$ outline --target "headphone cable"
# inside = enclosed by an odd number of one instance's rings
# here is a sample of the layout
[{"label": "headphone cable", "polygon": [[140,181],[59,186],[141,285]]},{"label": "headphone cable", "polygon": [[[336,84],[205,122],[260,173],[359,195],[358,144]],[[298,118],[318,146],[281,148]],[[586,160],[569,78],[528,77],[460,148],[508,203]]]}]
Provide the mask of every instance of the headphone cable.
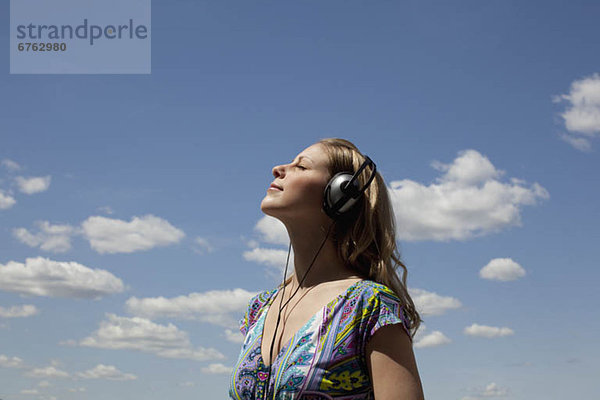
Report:
[{"label": "headphone cable", "polygon": [[[284,274],[282,295],[280,301],[277,320],[271,343],[269,353],[269,360],[270,360],[266,382],[265,393],[263,399],[266,399],[270,388],[270,382],[272,366],[274,361],[273,358],[273,350],[278,328],[281,318],[282,311],[297,293],[312,267],[318,255],[324,246],[328,238],[335,221],[332,221],[326,233],[326,235],[310,264],[306,272],[300,281],[298,286],[285,303],[282,302],[285,294],[285,285],[291,249],[291,241],[290,241]],[[275,400],[276,388],[274,388],[273,398],[271,399]]]}]

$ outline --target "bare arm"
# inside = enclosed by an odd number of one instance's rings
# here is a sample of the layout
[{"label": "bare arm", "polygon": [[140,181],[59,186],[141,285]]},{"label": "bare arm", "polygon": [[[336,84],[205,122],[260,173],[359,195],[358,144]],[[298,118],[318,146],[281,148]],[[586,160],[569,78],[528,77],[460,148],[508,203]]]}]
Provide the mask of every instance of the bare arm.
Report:
[{"label": "bare arm", "polygon": [[424,395],[410,339],[407,334],[399,324],[385,326],[378,329],[367,344],[366,353],[368,365],[374,389],[375,400],[424,400]]}]

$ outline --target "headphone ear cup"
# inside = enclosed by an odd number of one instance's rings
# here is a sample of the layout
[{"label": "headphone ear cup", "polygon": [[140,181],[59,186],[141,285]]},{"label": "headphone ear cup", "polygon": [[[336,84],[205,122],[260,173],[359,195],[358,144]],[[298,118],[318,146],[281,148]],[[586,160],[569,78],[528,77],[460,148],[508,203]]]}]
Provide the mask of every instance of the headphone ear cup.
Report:
[{"label": "headphone ear cup", "polygon": [[351,209],[358,199],[359,189],[357,180],[354,180],[351,187],[347,187],[348,183],[352,181],[353,175],[345,172],[340,172],[330,179],[324,191],[324,202],[323,207],[326,214],[332,218],[337,217]]}]

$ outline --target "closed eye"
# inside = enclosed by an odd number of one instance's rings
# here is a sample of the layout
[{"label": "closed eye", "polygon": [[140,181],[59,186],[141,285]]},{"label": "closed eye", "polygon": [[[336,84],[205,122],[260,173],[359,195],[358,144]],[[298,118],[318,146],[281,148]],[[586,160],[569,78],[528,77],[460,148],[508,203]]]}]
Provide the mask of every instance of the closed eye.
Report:
[{"label": "closed eye", "polygon": [[306,167],[299,165],[295,166],[302,170],[306,170]]}]

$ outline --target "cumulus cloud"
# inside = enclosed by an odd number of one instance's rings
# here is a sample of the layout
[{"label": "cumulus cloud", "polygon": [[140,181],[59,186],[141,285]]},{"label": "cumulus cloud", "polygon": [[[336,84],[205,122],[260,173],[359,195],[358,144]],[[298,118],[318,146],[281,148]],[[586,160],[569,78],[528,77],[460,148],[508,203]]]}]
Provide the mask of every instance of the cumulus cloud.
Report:
[{"label": "cumulus cloud", "polygon": [[17,357],[10,357],[3,354],[0,354],[0,367],[7,368],[23,368],[25,367],[24,362],[21,358]]},{"label": "cumulus cloud", "polygon": [[15,198],[10,195],[5,193],[1,190],[0,191],[0,209],[6,209],[10,208],[16,204],[16,202]]},{"label": "cumulus cloud", "polygon": [[39,394],[39,391],[36,389],[22,389],[20,392],[20,394],[29,395],[35,395]]},{"label": "cumulus cloud", "polygon": [[19,189],[22,193],[29,194],[29,195],[45,191],[49,188],[51,181],[51,176],[37,177],[31,177],[27,178],[25,177],[19,176],[15,178],[15,180]]},{"label": "cumulus cloud", "polygon": [[232,372],[232,368],[224,365],[220,363],[213,363],[208,366],[201,369],[202,373],[213,374],[229,374]]},{"label": "cumulus cloud", "polygon": [[26,258],[25,264],[10,260],[7,264],[0,264],[0,289],[25,295],[77,298],[99,298],[106,295],[122,292],[124,288],[123,282],[106,270],[92,269],[75,262],[67,262],[55,261],[42,257]]},{"label": "cumulus cloud", "polygon": [[[237,321],[240,312],[246,309],[249,299],[257,293],[241,289],[217,290],[200,293],[192,293],[188,295],[171,298],[159,297],[138,299],[134,296],[126,301],[126,309],[134,315],[153,319],[161,317],[187,319],[196,319],[226,327],[237,327]],[[233,312],[236,316],[232,317]]]},{"label": "cumulus cloud", "polygon": [[92,369],[82,372],[77,373],[76,376],[83,379],[103,379],[119,381],[125,381],[138,379],[136,375],[128,373],[124,373],[120,371],[114,366],[110,365],[99,364]]},{"label": "cumulus cloud", "polygon": [[3,166],[8,169],[14,171],[20,170],[21,168],[21,166],[16,162],[12,160],[8,159],[3,159],[1,163],[2,165]]},{"label": "cumulus cloud", "polygon": [[[255,240],[251,240],[246,243],[252,249],[243,252],[243,258],[248,261],[268,266],[271,270],[267,274],[277,274],[277,277],[284,270],[287,258],[288,251],[281,249],[260,247],[259,242]],[[257,233],[260,240],[265,243],[279,245],[289,245],[289,240],[286,228],[278,219],[268,216],[263,216],[257,223],[254,228]],[[293,252],[291,252],[288,270],[293,270]]]},{"label": "cumulus cloud", "polygon": [[38,231],[37,233],[32,233],[25,228],[17,228],[13,229],[13,236],[23,243],[31,247],[38,247],[43,250],[58,253],[65,252],[71,249],[71,237],[77,233],[77,230],[73,227],[69,225],[53,225],[47,221],[36,221],[34,225],[37,225]]},{"label": "cumulus cloud", "polygon": [[39,310],[33,305],[21,305],[19,306],[14,306],[7,308],[0,306],[0,317],[7,318],[12,318],[29,317],[38,314]]},{"label": "cumulus cloud", "polygon": [[[220,352],[214,349],[201,347],[193,348],[190,342],[187,332],[181,331],[174,324],[161,325],[140,317],[127,318],[107,313],[107,320],[101,322],[99,329],[90,336],[83,339],[78,342],[80,346],[110,349],[125,349],[151,353],[163,358],[188,359],[202,361],[216,359],[221,359],[225,358]],[[73,344],[70,340],[67,344]]]},{"label": "cumulus cloud", "polygon": [[[258,247],[251,250],[245,251],[243,254],[244,259],[246,260],[276,268],[278,270],[284,271],[283,270],[285,266],[288,252],[286,250],[272,249]],[[290,255],[289,268],[287,269],[292,270],[293,266],[293,255]]]},{"label": "cumulus cloud", "polygon": [[451,343],[451,340],[447,337],[441,332],[437,330],[427,334],[424,333],[420,335],[414,343],[414,347],[417,348],[435,347]]},{"label": "cumulus cloud", "polygon": [[562,102],[566,103],[566,110],[560,114],[565,123],[565,127],[569,133],[561,135],[561,138],[577,149],[583,151],[589,151],[591,148],[590,139],[600,136],[600,74],[594,74],[594,75],[572,82],[569,93],[557,96],[553,99],[557,102]]},{"label": "cumulus cloud", "polygon": [[521,208],[525,205],[535,205],[538,200],[550,198],[548,192],[536,182],[528,186],[525,181],[513,177],[507,182],[500,182],[504,172],[495,168],[487,158],[475,150],[465,150],[460,152],[455,160],[448,165],[434,160],[432,166],[443,173],[434,183],[425,185],[408,179],[390,182],[389,191],[397,221],[399,239],[412,241],[423,240],[445,241],[450,240],[463,240],[496,232],[508,226],[521,225]]},{"label": "cumulus cloud", "polygon": [[448,310],[460,308],[463,304],[457,299],[452,297],[439,295],[435,293],[420,289],[409,289],[409,291],[411,296],[419,313],[425,316],[431,316],[442,315]]},{"label": "cumulus cloud", "polygon": [[244,342],[245,337],[238,331],[233,331],[229,329],[226,329],[224,333],[227,341],[240,344]]},{"label": "cumulus cloud", "polygon": [[472,336],[490,338],[500,337],[513,335],[515,333],[512,329],[505,327],[496,327],[481,325],[474,323],[470,326],[464,328],[464,334]]},{"label": "cumulus cloud", "polygon": [[185,236],[184,232],[171,225],[167,220],[151,215],[147,215],[140,217],[134,217],[129,222],[117,219],[113,219],[100,216],[91,216],[82,223],[83,234],[89,241],[92,248],[100,253],[129,253],[146,250],[160,246],[165,246],[179,242]]},{"label": "cumulus cloud", "polygon": [[263,216],[257,223],[255,226],[255,230],[260,234],[261,240],[267,243],[275,244],[288,245],[289,243],[289,239],[287,231],[283,223],[277,219],[273,217],[269,216]]},{"label": "cumulus cloud", "polygon": [[26,376],[37,378],[67,378],[71,375],[67,372],[59,369],[54,366],[50,366],[43,368],[35,368],[27,372]]},{"label": "cumulus cloud", "polygon": [[510,258],[497,258],[492,260],[479,271],[479,276],[484,279],[502,281],[512,281],[524,277],[526,273],[524,269],[517,263]]}]

